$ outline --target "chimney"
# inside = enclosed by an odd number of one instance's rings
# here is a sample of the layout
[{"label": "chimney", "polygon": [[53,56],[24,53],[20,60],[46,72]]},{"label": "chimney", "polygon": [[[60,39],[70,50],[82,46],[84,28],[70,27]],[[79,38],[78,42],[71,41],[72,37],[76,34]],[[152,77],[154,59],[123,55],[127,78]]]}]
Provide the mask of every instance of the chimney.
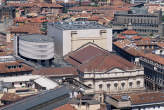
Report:
[{"label": "chimney", "polygon": [[52,3],[56,3],[56,0],[51,0]]}]

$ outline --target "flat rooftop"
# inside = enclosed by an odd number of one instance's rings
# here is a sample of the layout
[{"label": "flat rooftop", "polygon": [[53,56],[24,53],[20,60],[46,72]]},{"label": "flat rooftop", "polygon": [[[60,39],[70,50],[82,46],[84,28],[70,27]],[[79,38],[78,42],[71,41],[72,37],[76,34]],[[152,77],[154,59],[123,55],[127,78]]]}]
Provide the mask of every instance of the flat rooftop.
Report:
[{"label": "flat rooftop", "polygon": [[20,41],[21,40],[32,42],[45,43],[49,42],[53,42],[53,39],[51,37],[44,35],[36,34],[32,34],[30,35],[24,35],[19,37]]},{"label": "flat rooftop", "polygon": [[90,21],[76,21],[72,22],[59,22],[55,23],[55,26],[60,29],[67,30],[74,30],[89,29],[107,29],[108,27],[102,25],[97,23],[98,22]]}]

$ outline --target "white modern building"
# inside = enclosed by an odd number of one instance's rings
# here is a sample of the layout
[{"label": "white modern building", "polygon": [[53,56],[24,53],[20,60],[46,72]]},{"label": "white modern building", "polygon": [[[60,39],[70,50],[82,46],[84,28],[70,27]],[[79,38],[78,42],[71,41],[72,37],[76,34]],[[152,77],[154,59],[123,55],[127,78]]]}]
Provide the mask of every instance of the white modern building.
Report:
[{"label": "white modern building", "polygon": [[49,64],[50,62],[54,57],[54,42],[52,38],[48,36],[36,34],[33,34],[31,35],[17,36],[15,40],[15,44],[14,49],[15,47],[15,52],[16,56],[19,56],[25,59],[34,61],[38,62],[42,64]]},{"label": "white modern building", "polygon": [[78,21],[74,22],[62,22],[53,24],[49,24],[48,27],[48,36],[54,37],[55,43],[55,48],[57,55],[62,56],[66,55],[68,53],[77,49],[83,45],[89,42],[92,42],[105,49],[109,51],[112,51],[112,29],[99,24],[96,22],[85,21],[81,22],[82,21]]}]

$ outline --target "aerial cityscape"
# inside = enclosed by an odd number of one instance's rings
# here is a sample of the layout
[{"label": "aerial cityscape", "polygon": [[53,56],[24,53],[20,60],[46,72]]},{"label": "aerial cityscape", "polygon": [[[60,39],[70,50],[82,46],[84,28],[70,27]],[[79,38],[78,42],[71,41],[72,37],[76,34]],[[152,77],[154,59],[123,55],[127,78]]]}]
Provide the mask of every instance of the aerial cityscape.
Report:
[{"label": "aerial cityscape", "polygon": [[0,110],[164,110],[164,0],[0,0]]}]

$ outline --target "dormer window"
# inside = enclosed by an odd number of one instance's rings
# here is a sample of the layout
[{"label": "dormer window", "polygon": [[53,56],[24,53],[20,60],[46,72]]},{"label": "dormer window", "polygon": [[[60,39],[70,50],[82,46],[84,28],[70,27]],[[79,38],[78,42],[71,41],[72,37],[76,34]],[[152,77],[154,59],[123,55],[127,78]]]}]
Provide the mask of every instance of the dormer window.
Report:
[{"label": "dormer window", "polygon": [[18,68],[22,68],[24,66],[22,65],[11,65],[6,67],[9,69],[12,69],[15,68],[13,69]]},{"label": "dormer window", "polygon": [[11,69],[11,66],[8,66],[8,69]]},{"label": "dormer window", "polygon": [[18,65],[19,68],[23,67],[23,65]]}]

